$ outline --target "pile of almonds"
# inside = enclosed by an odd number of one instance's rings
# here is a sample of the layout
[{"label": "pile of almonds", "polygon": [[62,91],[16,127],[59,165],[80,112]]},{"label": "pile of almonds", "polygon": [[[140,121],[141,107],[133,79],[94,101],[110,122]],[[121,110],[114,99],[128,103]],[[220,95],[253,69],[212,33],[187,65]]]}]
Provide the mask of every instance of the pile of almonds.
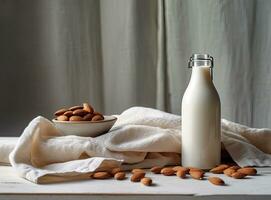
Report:
[{"label": "pile of almonds", "polygon": [[58,110],[53,114],[55,115],[57,120],[60,121],[99,121],[104,119],[104,117],[101,113],[94,111],[93,107],[89,104],[87,103],[83,103],[81,107],[81,105],[73,106],[69,108],[63,108]]},{"label": "pile of almonds", "polygon": [[[166,167],[155,166],[150,169],[151,172],[155,174],[161,174],[165,176],[176,176],[183,179],[190,177],[197,180],[204,180],[205,171],[201,169],[193,167],[172,166]],[[241,179],[247,176],[252,176],[257,174],[257,169],[250,167],[244,167],[242,168],[236,165],[221,164],[214,168],[209,171],[214,174],[224,174],[232,178],[237,179]],[[95,179],[108,179],[113,177],[117,180],[122,180],[126,179],[126,173],[120,168],[114,168],[109,172],[105,171],[101,172],[95,172],[91,177]],[[145,177],[146,173],[144,169],[134,169],[130,172],[132,173],[130,180],[132,182],[140,182],[146,186],[152,186],[152,179],[148,177]],[[225,181],[220,178],[215,176],[209,176],[208,179],[209,182],[215,185],[225,185]]]}]

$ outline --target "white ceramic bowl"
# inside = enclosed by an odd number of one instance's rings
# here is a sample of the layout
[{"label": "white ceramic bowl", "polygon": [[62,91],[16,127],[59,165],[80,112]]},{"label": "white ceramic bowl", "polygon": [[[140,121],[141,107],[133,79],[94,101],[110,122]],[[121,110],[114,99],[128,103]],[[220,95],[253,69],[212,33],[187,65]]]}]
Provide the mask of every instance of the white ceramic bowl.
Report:
[{"label": "white ceramic bowl", "polygon": [[51,120],[54,122],[56,128],[61,131],[64,135],[74,135],[91,137],[95,137],[107,132],[114,124],[116,122],[117,118],[118,117],[112,116],[104,116],[104,120],[92,122],[93,121],[59,121],[55,119]]}]

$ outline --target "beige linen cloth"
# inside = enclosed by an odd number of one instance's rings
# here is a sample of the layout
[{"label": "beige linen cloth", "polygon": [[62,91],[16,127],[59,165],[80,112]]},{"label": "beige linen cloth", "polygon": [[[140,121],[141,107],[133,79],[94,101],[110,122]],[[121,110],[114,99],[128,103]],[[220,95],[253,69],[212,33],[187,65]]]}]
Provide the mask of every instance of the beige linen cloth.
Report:
[{"label": "beige linen cloth", "polygon": [[[30,181],[37,183],[48,183],[80,179],[88,179],[93,171],[105,170],[122,165],[123,168],[128,169],[134,167],[150,167],[156,165],[165,165],[180,164],[181,136],[181,117],[150,108],[138,107],[134,107],[125,111],[119,116],[116,123],[108,133],[95,138],[74,136],[63,136],[54,126],[50,121],[42,117],[38,117],[32,120],[26,128],[19,139],[4,139],[0,140],[0,162],[5,163],[9,162],[20,176]],[[251,128],[222,119],[222,142],[234,161],[241,166],[253,165],[254,166],[271,166],[271,130],[267,129],[257,129]]]}]

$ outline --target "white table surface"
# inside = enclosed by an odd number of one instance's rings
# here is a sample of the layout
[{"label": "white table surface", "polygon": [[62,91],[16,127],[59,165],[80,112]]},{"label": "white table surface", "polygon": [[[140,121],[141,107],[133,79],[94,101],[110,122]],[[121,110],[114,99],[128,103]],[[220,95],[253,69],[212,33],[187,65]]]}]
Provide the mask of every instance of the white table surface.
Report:
[{"label": "white table surface", "polygon": [[[82,181],[62,183],[42,185],[38,185],[18,177],[10,166],[0,166],[0,200],[19,199],[27,199],[31,198],[38,199],[74,199],[97,199],[95,200],[104,199],[142,199],[146,200],[151,199],[165,199],[169,200],[174,199],[226,199],[231,198],[231,200],[236,199],[271,199],[271,168],[257,168],[259,175],[240,180],[230,178],[223,175],[217,175],[223,178],[226,183],[226,186],[215,186],[211,184],[206,180],[199,181],[189,178],[185,179],[181,179],[175,176],[169,177],[161,175],[155,175],[149,172],[145,175],[153,179],[154,185],[150,187],[143,186],[139,183],[132,183],[128,179],[121,181],[117,181],[113,179],[105,180],[93,180],[93,179]],[[210,175],[208,172],[206,176]]]}]

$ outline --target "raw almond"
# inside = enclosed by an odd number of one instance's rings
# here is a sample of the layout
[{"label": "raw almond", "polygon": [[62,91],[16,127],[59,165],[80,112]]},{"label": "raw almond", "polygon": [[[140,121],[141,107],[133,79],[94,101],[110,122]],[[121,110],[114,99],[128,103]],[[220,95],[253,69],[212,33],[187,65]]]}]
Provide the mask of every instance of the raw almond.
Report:
[{"label": "raw almond", "polygon": [[190,170],[202,170],[200,168],[192,167],[186,167]]},{"label": "raw almond", "polygon": [[125,172],[117,172],[116,174],[115,172],[114,178],[117,180],[123,180],[127,177],[126,176]]},{"label": "raw almond", "polygon": [[64,108],[57,110],[54,114],[55,116],[59,116],[64,114],[67,110],[66,108]]},{"label": "raw almond", "polygon": [[222,164],[210,170],[211,173],[218,174],[222,174],[225,169],[229,168],[229,166],[225,164]]},{"label": "raw almond", "polygon": [[194,179],[200,180],[203,179],[204,173],[202,171],[198,170],[190,170],[189,172],[190,176]]},{"label": "raw almond", "polygon": [[176,172],[177,172],[179,168],[183,168],[180,166],[175,166],[171,168]]},{"label": "raw almond", "polygon": [[176,177],[185,178],[186,174],[186,171],[182,169],[179,169],[176,174],[178,176]]},{"label": "raw almond", "polygon": [[93,113],[94,111],[94,109],[87,103],[83,103],[83,110],[87,111],[89,113]]},{"label": "raw almond", "polygon": [[147,177],[141,179],[141,183],[146,186],[151,186],[152,184],[152,179]]},{"label": "raw almond", "polygon": [[221,164],[217,166],[220,167],[229,168],[231,166],[227,164]]},{"label": "raw almond", "polygon": [[123,170],[122,169],[118,167],[119,168],[114,168],[111,170],[111,174],[114,175],[119,172],[123,172]]},{"label": "raw almond", "polygon": [[111,178],[111,174],[107,172],[97,172],[93,174],[93,178],[96,179],[106,179]]},{"label": "raw almond", "polygon": [[84,122],[85,121],[91,121],[93,115],[89,113],[87,114],[83,117]]},{"label": "raw almond", "polygon": [[73,115],[73,111],[67,110],[69,111],[66,111],[63,115],[67,116],[68,117],[72,116]]},{"label": "raw almond", "polygon": [[79,116],[71,116],[69,119],[69,121],[83,121],[83,118]]},{"label": "raw almond", "polygon": [[194,171],[201,172],[202,174],[206,174],[205,173],[202,169],[196,168],[190,168],[189,171],[189,173]]},{"label": "raw almond", "polygon": [[137,173],[145,173],[145,170],[138,168],[136,168],[132,170],[131,173],[134,173],[132,174]]},{"label": "raw almond", "polygon": [[156,167],[153,167],[149,170],[155,174],[160,174],[162,169],[162,167],[158,166],[154,166]]},{"label": "raw almond", "polygon": [[240,167],[236,165],[235,165],[228,168],[236,170],[240,169]]},{"label": "raw almond", "polygon": [[210,182],[215,185],[224,185],[225,184],[223,180],[221,178],[217,177],[210,177],[208,178],[209,182]]},{"label": "raw almond", "polygon": [[166,176],[171,176],[175,174],[175,171],[170,167],[165,167],[167,168],[163,168],[161,171],[161,175],[162,174]]},{"label": "raw almond", "polygon": [[240,172],[235,172],[230,176],[236,179],[241,179],[245,177],[247,175]]},{"label": "raw almond", "polygon": [[68,109],[72,111],[79,109],[83,109],[83,106],[76,105],[78,106],[73,106]]},{"label": "raw almond", "polygon": [[132,182],[138,182],[143,178],[145,177],[145,171],[144,173],[138,172],[137,172],[133,174],[130,179]]},{"label": "raw almond", "polygon": [[101,115],[95,115],[93,116],[91,121],[99,121],[104,119],[105,118]]},{"label": "raw almond", "polygon": [[57,120],[60,121],[68,121],[70,119],[68,117],[64,115],[61,115],[57,117]]},{"label": "raw almond", "polygon": [[73,111],[73,115],[79,116],[83,116],[87,114],[88,112],[82,109],[77,109]]},{"label": "raw almond", "polygon": [[235,174],[236,170],[232,168],[228,168],[224,170],[223,173],[228,176],[231,177],[234,172]]},{"label": "raw almond", "polygon": [[204,172],[202,169],[194,167],[188,167],[189,171],[199,171]]},{"label": "raw almond", "polygon": [[176,173],[178,170],[181,170],[186,171],[184,172],[188,174],[189,172],[189,168],[184,167],[180,166],[176,166],[172,168]]},{"label": "raw almond", "polygon": [[249,167],[244,167],[246,168],[241,168],[236,171],[239,172],[240,172],[246,175],[256,175],[257,174],[257,170],[255,168]]}]

